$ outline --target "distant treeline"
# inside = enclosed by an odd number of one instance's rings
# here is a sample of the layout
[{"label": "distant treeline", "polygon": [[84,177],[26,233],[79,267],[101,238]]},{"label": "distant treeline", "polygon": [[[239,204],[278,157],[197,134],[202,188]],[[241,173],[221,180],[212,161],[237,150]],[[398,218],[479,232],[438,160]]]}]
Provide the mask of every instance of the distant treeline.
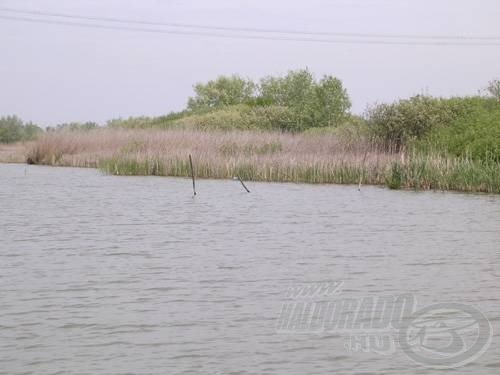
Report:
[{"label": "distant treeline", "polygon": [[0,143],[10,143],[35,139],[39,134],[43,132],[41,128],[34,124],[30,122],[25,124],[21,119],[16,116],[4,116],[0,118]]},{"label": "distant treeline", "polygon": [[18,116],[12,115],[14,116],[4,116],[0,117],[0,143],[12,143],[22,141],[29,141],[34,139],[45,132],[64,130],[76,130],[74,131],[90,130],[98,127],[98,124],[93,122],[77,123],[66,123],[58,125],[54,127],[49,127],[44,130],[39,126],[31,122],[24,123]]}]

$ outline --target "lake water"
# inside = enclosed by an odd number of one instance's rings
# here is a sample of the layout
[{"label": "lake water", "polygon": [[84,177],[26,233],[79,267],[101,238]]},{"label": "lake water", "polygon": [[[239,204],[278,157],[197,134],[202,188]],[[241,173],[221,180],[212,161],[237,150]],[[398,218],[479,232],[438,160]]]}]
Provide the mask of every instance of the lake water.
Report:
[{"label": "lake water", "polygon": [[360,298],[369,295],[414,293],[420,307],[439,302],[465,303],[478,309],[492,322],[493,340],[482,356],[452,373],[496,374],[500,372],[500,196],[433,192],[392,191],[376,187],[310,185],[247,183],[251,193],[246,193],[237,181],[197,180],[197,197],[193,197],[190,179],[151,177],[121,177],[101,175],[97,170],[0,164],[0,374],[101,374],[252,373],[295,374],[372,373],[391,374],[412,373],[438,373],[450,371],[422,367],[397,348],[392,355],[348,349],[345,333],[277,332],[275,327],[289,288],[302,283],[343,281],[341,296]]}]

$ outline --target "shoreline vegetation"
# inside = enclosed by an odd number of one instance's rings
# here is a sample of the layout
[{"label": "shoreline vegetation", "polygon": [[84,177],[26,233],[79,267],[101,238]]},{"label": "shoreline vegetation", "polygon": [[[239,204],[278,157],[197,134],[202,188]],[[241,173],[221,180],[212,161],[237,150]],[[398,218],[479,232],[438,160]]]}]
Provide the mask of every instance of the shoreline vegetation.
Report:
[{"label": "shoreline vegetation", "polygon": [[110,120],[105,128],[91,122],[66,124],[38,132],[30,122],[28,127],[14,116],[0,119],[0,143],[3,128],[14,129],[15,122],[31,134],[22,143],[0,144],[0,162],[26,162],[30,164],[98,168],[106,173],[117,175],[148,175],[190,177],[189,154],[193,155],[197,178],[232,178],[238,176],[248,181],[384,185],[392,189],[426,189],[500,193],[500,82],[492,81],[489,88],[490,95],[449,99],[417,96],[390,104],[378,104],[368,109],[363,117],[351,115],[349,98],[340,81],[328,75],[317,81],[308,70],[289,72],[285,77],[266,77],[257,84],[237,76],[223,77],[194,87],[195,94],[184,111],[155,118],[144,117]]},{"label": "shoreline vegetation", "polygon": [[500,163],[477,161],[470,158],[461,158],[411,151],[387,152],[377,144],[363,143],[348,144],[331,134],[292,134],[273,132],[239,131],[204,131],[177,129],[163,130],[139,129],[96,129],[85,132],[64,131],[45,134],[37,140],[23,145],[17,144],[2,148],[11,151],[10,160],[0,155],[2,161],[22,162],[27,159],[28,163],[44,165],[97,168],[112,175],[145,175],[190,177],[189,154],[193,155],[197,178],[231,179],[236,176],[248,181],[313,183],[384,185],[390,188],[449,190],[472,192],[500,193]]}]

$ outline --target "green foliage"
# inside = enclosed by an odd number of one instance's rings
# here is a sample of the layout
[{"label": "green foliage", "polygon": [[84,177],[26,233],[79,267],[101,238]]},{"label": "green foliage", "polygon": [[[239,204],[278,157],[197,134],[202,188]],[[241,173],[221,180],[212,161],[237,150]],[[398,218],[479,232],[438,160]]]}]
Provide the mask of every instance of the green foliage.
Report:
[{"label": "green foliage", "polygon": [[315,90],[315,100],[312,106],[314,122],[318,126],[332,126],[339,125],[340,123],[348,118],[351,103],[346,91],[343,87],[342,82],[338,79],[331,76],[324,76],[316,85]]},{"label": "green foliage", "polygon": [[318,127],[306,129],[303,133],[307,135],[333,135],[339,138],[344,144],[354,144],[360,142],[361,140],[369,138],[371,134],[366,120],[359,116],[354,115],[350,115],[348,119],[336,126]]},{"label": "green foliage", "polygon": [[254,125],[259,128],[294,132],[302,130],[301,124],[296,122],[296,118],[294,112],[288,107],[276,105],[270,105],[266,106],[254,107],[251,113],[251,118]]},{"label": "green foliage", "polygon": [[390,188],[396,189],[401,188],[447,190],[477,192],[500,193],[500,163],[493,161],[475,161],[469,158],[444,157],[434,154],[425,154],[417,152],[411,155],[409,159],[406,163],[393,163],[389,169],[386,178],[386,185]]},{"label": "green foliage", "polygon": [[[285,77],[267,77],[261,80],[259,85],[238,76],[220,76],[215,80],[195,85],[196,96],[189,99],[187,109],[176,123],[182,122],[187,123],[194,120],[197,126],[204,128],[247,128],[276,129],[295,132],[312,127],[329,126],[336,126],[347,118],[351,104],[347,94],[339,79],[329,76],[325,76],[317,82],[308,70],[290,71]],[[241,109],[241,113],[234,112]]]},{"label": "green foliage", "polygon": [[189,98],[187,108],[190,110],[196,111],[201,109],[214,108],[231,105],[241,104],[251,100],[253,98],[256,87],[252,81],[244,79],[236,75],[234,75],[229,77],[221,76],[214,80],[205,83],[199,83],[194,86],[196,96]]},{"label": "green foliage", "polygon": [[206,130],[229,130],[234,129],[251,130],[278,130],[293,131],[295,125],[293,113],[288,108],[274,105],[268,106],[256,106],[241,104],[240,105],[228,106],[203,113],[194,113],[172,122],[170,126],[182,128],[188,128]]},{"label": "green foliage", "polygon": [[235,75],[231,76],[222,76],[206,83],[199,83],[194,86],[196,96],[189,98],[187,108],[180,112],[173,112],[163,117],[140,117],[112,120],[107,122],[107,127],[142,128],[159,127],[163,128],[178,127],[209,129],[275,129],[291,132],[296,132],[313,127],[337,126],[349,118],[350,100],[340,80],[327,75],[317,82],[308,70],[290,71],[285,77],[269,77],[262,79],[259,85]]},{"label": "green foliage", "polygon": [[295,108],[299,111],[304,109],[309,104],[314,101],[314,89],[315,85],[314,78],[308,70],[302,70],[298,71],[292,71],[283,77],[267,77],[261,80],[260,89],[262,98],[267,101],[276,105]]},{"label": "green foliage", "polygon": [[395,103],[378,105],[369,109],[366,116],[369,126],[374,137],[380,141],[387,149],[397,151],[411,142],[422,138],[432,130],[450,125],[455,120],[468,116],[478,108],[490,108],[495,105],[494,101],[479,97],[453,98],[447,99],[422,96],[416,96],[409,99],[401,100]]},{"label": "green foliage", "polygon": [[5,143],[10,143],[18,141],[22,139],[23,133],[23,122],[18,117],[14,116],[9,116],[5,117],[0,117],[0,142]]},{"label": "green foliage", "polygon": [[32,140],[38,137],[44,131],[40,127],[30,122],[29,123],[25,123],[24,126],[23,132],[24,132],[22,140]]},{"label": "green foliage", "polygon": [[500,104],[492,107],[486,106],[479,106],[465,116],[456,119],[446,126],[434,129],[421,141],[417,145],[422,149],[428,152],[435,150],[452,154],[459,157],[469,157],[474,160],[495,161],[500,162]]},{"label": "green foliage", "polygon": [[394,162],[391,166],[390,171],[386,179],[386,185],[391,189],[396,190],[401,189],[404,177],[404,172],[402,166],[398,163]]},{"label": "green foliage", "polygon": [[25,123],[20,119],[16,116],[5,116],[0,118],[0,143],[11,143],[21,141],[25,141],[35,139],[39,134],[43,132],[41,128],[30,122],[29,123]]},{"label": "green foliage", "polygon": [[[98,168],[99,168],[109,174],[122,175],[151,175],[155,176],[162,175],[166,175],[165,168],[163,164],[158,158],[141,161],[120,157],[114,157],[110,159],[103,160],[98,163]],[[182,162],[182,173],[180,169],[176,171],[178,176],[188,176],[189,170],[186,162]]]},{"label": "green foliage", "polygon": [[[416,153],[405,163],[393,162],[387,166],[375,164],[367,166],[345,163],[330,165],[320,162],[313,164],[296,163],[285,165],[256,163],[246,158],[238,158],[238,163],[221,165],[207,161],[199,161],[196,166],[197,178],[231,178],[239,174],[244,180],[260,181],[351,184],[358,184],[360,177],[364,176],[364,183],[379,185],[384,184],[391,189],[426,189],[477,192],[500,193],[500,162],[480,162],[465,158],[444,158],[434,155],[427,155]],[[141,161],[134,155],[122,155],[100,160],[98,167],[107,173],[118,175],[156,175],[190,177],[189,163],[187,159],[176,159],[166,160],[157,155]],[[238,145],[227,144],[219,150],[224,155],[230,157],[247,151]]]},{"label": "green foliage", "polygon": [[285,77],[268,77],[261,80],[260,89],[262,101],[287,108],[294,114],[294,123],[293,130],[303,130],[312,127],[334,126],[337,125],[347,118],[351,104],[346,91],[343,87],[341,81],[331,76],[324,76],[320,81],[316,82],[313,75],[307,70],[290,71]]},{"label": "green foliage", "polygon": [[236,105],[224,107],[207,112],[197,113],[193,113],[173,122],[172,125],[175,127],[206,130],[222,129],[226,130],[235,129],[250,129],[254,128],[254,124],[250,120],[249,114],[252,109],[246,105]]}]

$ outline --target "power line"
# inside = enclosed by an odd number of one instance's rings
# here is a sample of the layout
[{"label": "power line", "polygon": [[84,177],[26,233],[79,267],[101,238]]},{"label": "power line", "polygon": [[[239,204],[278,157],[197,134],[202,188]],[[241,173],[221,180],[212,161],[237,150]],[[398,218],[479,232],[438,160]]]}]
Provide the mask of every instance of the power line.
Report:
[{"label": "power line", "polygon": [[173,27],[176,28],[188,28],[206,30],[241,32],[285,34],[319,36],[366,38],[399,39],[445,40],[468,41],[500,41],[500,36],[479,36],[435,35],[388,34],[327,32],[286,29],[258,28],[238,27],[216,26],[184,23],[158,22],[133,19],[128,19],[109,17],[86,16],[80,15],[56,12],[46,12],[13,8],[1,7],[0,11],[21,14],[75,19],[91,21],[99,21],[115,23]]},{"label": "power line", "polygon": [[76,27],[95,29],[120,30],[172,35],[194,36],[233,39],[262,40],[277,41],[307,42],[333,44],[384,45],[405,45],[428,46],[500,46],[500,42],[471,42],[459,41],[455,42],[451,41],[393,41],[369,39],[333,39],[311,38],[304,38],[277,36],[247,35],[237,34],[230,34],[194,31],[184,31],[160,29],[140,28],[136,27],[118,26],[61,21],[46,19],[36,19],[23,17],[5,16],[0,15],[0,19],[25,22]]}]

